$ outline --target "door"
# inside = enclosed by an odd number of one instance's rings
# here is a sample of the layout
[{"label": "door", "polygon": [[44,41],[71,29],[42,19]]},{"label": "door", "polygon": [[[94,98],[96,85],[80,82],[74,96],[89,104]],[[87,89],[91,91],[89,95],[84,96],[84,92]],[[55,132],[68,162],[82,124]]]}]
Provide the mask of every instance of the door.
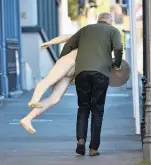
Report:
[{"label": "door", "polygon": [[18,64],[18,56],[17,58],[18,52],[18,44],[17,40],[11,40],[7,39],[6,46],[7,44],[6,55],[6,63],[7,69],[8,85],[9,93],[17,90],[17,80]]}]

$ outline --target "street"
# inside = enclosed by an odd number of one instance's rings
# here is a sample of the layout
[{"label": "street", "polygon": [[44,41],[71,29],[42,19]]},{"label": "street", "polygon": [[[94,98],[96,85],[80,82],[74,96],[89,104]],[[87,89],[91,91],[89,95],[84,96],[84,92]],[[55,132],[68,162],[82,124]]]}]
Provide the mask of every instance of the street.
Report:
[{"label": "street", "polygon": [[[127,91],[124,87],[120,88],[113,88],[108,90],[102,132],[101,145],[99,150],[101,155],[93,158],[88,156],[88,145],[87,148],[87,155],[84,157],[76,155],[75,151],[76,145],[76,138],[75,134],[76,130],[76,125],[77,99],[74,86],[71,86],[59,104],[50,109],[39,118],[38,118],[33,121],[33,125],[37,131],[37,135],[30,135],[23,129],[19,123],[20,119],[27,114],[31,110],[26,106],[31,97],[32,92],[28,92],[17,98],[12,98],[5,101],[0,106],[0,165],[69,165],[67,164],[73,165],[77,164],[82,165],[91,164],[100,165],[133,165],[141,161],[142,156],[141,149],[141,143],[140,136],[135,134],[135,128],[133,116],[132,101],[132,96],[131,91]],[[45,96],[49,95],[48,91]],[[88,141],[89,143],[89,136]]]}]

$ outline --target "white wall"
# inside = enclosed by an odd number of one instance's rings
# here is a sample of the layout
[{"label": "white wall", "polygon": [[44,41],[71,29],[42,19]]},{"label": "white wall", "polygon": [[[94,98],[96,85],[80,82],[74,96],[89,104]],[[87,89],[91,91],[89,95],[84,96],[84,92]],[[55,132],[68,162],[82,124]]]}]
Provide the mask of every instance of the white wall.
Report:
[{"label": "white wall", "polygon": [[[47,49],[43,49],[45,50],[40,51],[39,59],[39,63],[40,75],[41,79],[42,78],[46,77],[51,68],[53,67],[54,63],[53,58],[52,60],[49,54]],[[40,36],[39,37],[39,45],[43,42]]]},{"label": "white wall", "polygon": [[[40,33],[22,33],[22,54],[23,58],[22,65],[22,69],[23,89],[26,90],[30,90],[34,88],[40,80],[46,76],[51,68],[53,67],[54,63],[46,49],[42,51],[40,49],[40,43],[42,43],[42,40],[39,34]],[[20,6],[21,26],[36,26],[38,22],[37,13],[37,0],[20,0]]]},{"label": "white wall", "polygon": [[37,0],[20,0],[20,8],[21,14],[20,12],[21,16],[21,26],[36,26],[37,24]]},{"label": "white wall", "polygon": [[73,33],[77,32],[77,28],[75,31],[75,26],[73,25],[71,20],[69,16],[68,18],[68,0],[62,0],[61,3],[60,7],[59,8],[59,13],[60,29],[60,34],[75,34]]},{"label": "white wall", "polygon": [[40,43],[42,43],[42,40],[38,33],[32,33],[34,34],[28,33],[23,33],[22,36],[22,52],[24,67],[22,68],[23,74],[23,89],[26,90],[30,90],[34,88],[41,79],[45,77],[53,66],[54,64],[53,60],[49,55],[49,53],[45,50],[41,51],[40,48]]}]

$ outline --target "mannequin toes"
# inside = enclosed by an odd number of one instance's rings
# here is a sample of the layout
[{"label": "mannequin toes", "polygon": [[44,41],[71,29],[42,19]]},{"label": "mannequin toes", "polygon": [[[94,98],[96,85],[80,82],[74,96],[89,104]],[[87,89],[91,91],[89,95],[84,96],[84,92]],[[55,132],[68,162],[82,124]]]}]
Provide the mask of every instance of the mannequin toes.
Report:
[{"label": "mannequin toes", "polygon": [[28,105],[30,108],[43,108],[43,104],[39,102],[29,102]]}]

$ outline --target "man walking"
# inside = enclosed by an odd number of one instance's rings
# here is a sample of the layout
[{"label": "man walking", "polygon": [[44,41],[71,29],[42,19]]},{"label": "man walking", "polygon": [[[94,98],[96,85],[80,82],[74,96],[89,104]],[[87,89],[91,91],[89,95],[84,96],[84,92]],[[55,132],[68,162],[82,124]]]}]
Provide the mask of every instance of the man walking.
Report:
[{"label": "man walking", "polygon": [[[74,49],[78,48],[78,52],[76,60],[75,77],[75,81],[76,89],[78,97],[78,107],[76,133],[78,144],[77,142],[77,147],[76,151],[78,154],[85,155],[85,144],[87,139],[88,119],[91,111],[91,139],[89,149],[90,156],[94,156],[99,155],[98,149],[100,144],[100,137],[103,118],[106,94],[108,87],[109,83],[109,79],[111,75],[111,70],[113,66],[116,70],[120,69],[121,61],[122,61],[123,49],[120,32],[115,27],[111,26],[112,22],[112,17],[110,13],[103,13],[99,15],[97,24],[89,25],[81,29],[74,35],[68,40],[63,49],[61,56],[65,55]],[[112,60],[112,52],[114,49],[115,60],[113,64]]]}]

